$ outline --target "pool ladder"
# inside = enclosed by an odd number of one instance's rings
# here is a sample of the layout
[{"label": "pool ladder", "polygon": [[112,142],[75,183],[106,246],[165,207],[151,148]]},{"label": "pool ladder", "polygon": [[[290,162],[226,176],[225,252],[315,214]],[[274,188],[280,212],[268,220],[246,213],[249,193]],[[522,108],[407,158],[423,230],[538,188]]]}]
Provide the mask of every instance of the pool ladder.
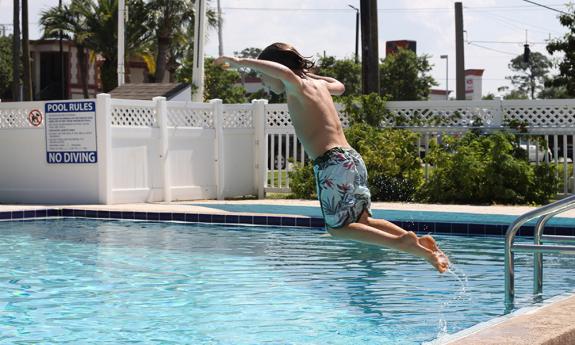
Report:
[{"label": "pool ladder", "polygon": [[[505,305],[507,313],[513,308],[514,294],[514,252],[531,252],[534,256],[534,271],[533,292],[535,296],[541,294],[543,286],[542,275],[543,270],[542,257],[542,253],[555,253],[575,255],[575,245],[562,245],[558,244],[548,245],[542,244],[542,242],[552,242],[575,243],[575,236],[543,235],[544,227],[549,220],[556,215],[575,208],[575,195],[573,195],[541,207],[526,213],[514,221],[507,229],[505,241]],[[514,244],[515,235],[522,226],[529,221],[538,218],[534,230],[534,244]]]}]

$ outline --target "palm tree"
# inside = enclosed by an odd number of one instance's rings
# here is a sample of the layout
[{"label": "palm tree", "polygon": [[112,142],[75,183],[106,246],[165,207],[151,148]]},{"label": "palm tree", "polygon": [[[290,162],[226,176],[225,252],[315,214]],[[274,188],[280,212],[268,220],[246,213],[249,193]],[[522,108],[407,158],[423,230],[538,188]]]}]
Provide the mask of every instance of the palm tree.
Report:
[{"label": "palm tree", "polygon": [[[61,8],[55,7],[43,12],[40,21],[44,29],[44,36],[48,38],[55,38],[61,30],[67,38],[71,39],[76,43],[78,50],[78,61],[80,61],[80,76],[85,97],[87,97],[87,69],[86,48],[97,54],[104,59],[101,70],[101,78],[104,92],[108,92],[117,86],[117,51],[115,42],[117,42],[117,30],[118,0],[73,0],[70,4]],[[127,27],[127,54],[139,50],[152,36],[152,30],[146,26],[149,21],[143,20],[129,20]],[[146,3],[142,0],[128,0],[128,6],[140,16],[148,12]]]},{"label": "palm tree", "polygon": [[13,27],[14,27],[12,52],[13,54],[12,58],[13,72],[13,101],[21,101],[21,95],[20,90],[21,86],[20,77],[20,51],[21,47],[20,30],[20,0],[13,0]]},{"label": "palm tree", "polygon": [[[150,3],[152,11],[151,22],[150,26],[155,28],[156,42],[156,68],[154,78],[156,82],[162,82],[167,68],[170,72],[173,79],[175,74],[175,69],[179,66],[179,62],[186,54],[191,47],[191,38],[193,38],[195,14],[195,0],[155,0]],[[212,10],[207,10],[208,25],[212,27],[217,27],[217,14]]]}]

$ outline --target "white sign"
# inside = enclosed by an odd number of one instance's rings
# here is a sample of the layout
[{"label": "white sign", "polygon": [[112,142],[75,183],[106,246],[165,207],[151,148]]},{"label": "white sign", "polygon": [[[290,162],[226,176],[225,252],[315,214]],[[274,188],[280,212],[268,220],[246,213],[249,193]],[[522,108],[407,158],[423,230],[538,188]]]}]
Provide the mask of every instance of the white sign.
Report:
[{"label": "white sign", "polygon": [[46,142],[47,162],[51,164],[74,163],[97,163],[96,120],[96,110],[95,101],[74,101],[72,102],[51,102],[45,104],[45,120]]}]

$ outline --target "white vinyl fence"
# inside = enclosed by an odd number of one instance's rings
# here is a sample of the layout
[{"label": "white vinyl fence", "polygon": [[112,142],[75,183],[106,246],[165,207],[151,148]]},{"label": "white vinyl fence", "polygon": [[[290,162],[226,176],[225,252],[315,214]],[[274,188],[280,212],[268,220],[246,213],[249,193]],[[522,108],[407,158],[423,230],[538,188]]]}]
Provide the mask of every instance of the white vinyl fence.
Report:
[{"label": "white vinyl fence", "polygon": [[[119,100],[102,93],[94,100],[0,103],[0,202],[51,203],[100,203],[107,204],[228,198],[254,194],[263,199],[266,192],[290,192],[289,170],[308,159],[297,139],[285,104],[269,104],[261,99],[249,104],[224,104],[219,100],[203,103],[172,102],[160,97],[150,101]],[[522,139],[520,144],[529,151],[529,159],[534,165],[546,161],[556,165],[563,182],[558,193],[573,193],[575,186],[573,161],[575,136],[575,100],[496,101],[448,101],[388,102],[390,112],[422,125],[407,128],[419,133],[418,150],[414,155],[424,156],[431,139],[450,133],[461,133],[480,123],[481,130],[503,129],[502,124],[514,120],[529,123],[529,135]],[[95,110],[66,117],[73,123],[63,124],[61,135],[56,126],[49,132],[45,121],[56,116],[45,111],[56,103],[79,105],[90,103],[95,105]],[[49,162],[49,145],[58,145],[59,140],[73,151],[83,143],[97,154],[97,161]],[[349,126],[347,117],[338,105],[338,110],[344,127]],[[429,166],[423,166],[427,177],[430,171]],[[78,119],[86,120],[80,125],[73,124]],[[72,156],[78,152],[63,152]],[[548,143],[546,151],[541,143]]]}]

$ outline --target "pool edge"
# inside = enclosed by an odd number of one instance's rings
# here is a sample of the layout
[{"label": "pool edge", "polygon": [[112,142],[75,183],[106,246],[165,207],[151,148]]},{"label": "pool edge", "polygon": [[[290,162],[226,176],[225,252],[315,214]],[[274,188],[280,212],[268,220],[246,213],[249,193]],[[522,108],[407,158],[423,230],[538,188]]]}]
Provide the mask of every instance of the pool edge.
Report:
[{"label": "pool edge", "polygon": [[572,317],[575,313],[575,290],[573,292],[559,295],[548,299],[538,305],[525,307],[509,314],[494,318],[453,334],[446,335],[424,345],[499,345],[503,344],[510,345],[522,345],[526,344],[533,345],[567,345],[575,343],[575,324]]}]

